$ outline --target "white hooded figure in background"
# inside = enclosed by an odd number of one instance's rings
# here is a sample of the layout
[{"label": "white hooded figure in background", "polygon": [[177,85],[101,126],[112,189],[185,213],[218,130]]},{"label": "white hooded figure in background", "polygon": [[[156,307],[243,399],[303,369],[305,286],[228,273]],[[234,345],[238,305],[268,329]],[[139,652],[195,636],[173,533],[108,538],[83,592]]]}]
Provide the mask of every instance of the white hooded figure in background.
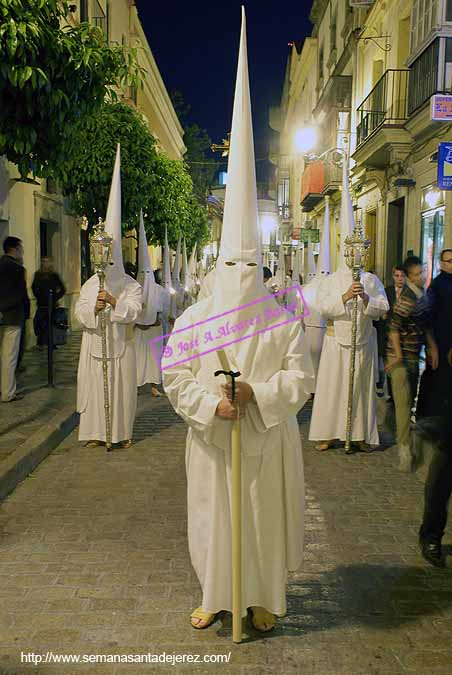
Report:
[{"label": "white hooded figure in background", "polygon": [[186,242],[184,238],[183,244],[182,265],[182,276],[181,283],[184,295],[183,306],[184,309],[193,303],[193,299],[191,293],[191,281],[189,269],[189,265],[187,257],[187,253]]},{"label": "white hooded figure in background", "polygon": [[[231,534],[231,427],[239,406],[241,415],[243,564],[242,583],[242,617],[251,608],[254,626],[259,630],[268,631],[275,625],[275,616],[286,613],[286,583],[288,570],[297,570],[302,562],[304,511],[304,484],[302,451],[296,414],[308,398],[312,374],[306,370],[299,320],[258,334],[248,323],[244,341],[235,341],[224,347],[231,368],[242,373],[236,383],[236,401],[231,403],[231,386],[213,374],[222,367],[216,350],[163,370],[164,388],[175,410],[189,425],[186,449],[186,462],[188,489],[188,536],[191,559],[202,588],[202,605],[190,615],[194,628],[202,628],[212,623],[217,612],[232,609]],[[264,286],[258,227],[256,183],[246,46],[244,10],[235,96],[221,244],[215,272],[213,293],[189,308],[176,322],[174,330],[185,329],[181,336],[173,333],[167,345],[176,351],[181,340],[205,345],[211,327],[200,322],[232,310],[221,322],[233,325],[245,318],[252,320],[263,310],[262,304],[273,312],[283,312]],[[265,297],[264,303],[240,309],[244,304]]]},{"label": "white hooded figure in background", "polygon": [[77,380],[77,410],[80,414],[79,440],[88,441],[87,446],[92,447],[106,442],[101,336],[99,311],[105,308],[106,318],[108,368],[112,442],[130,447],[137,403],[136,356],[133,326],[142,309],[142,287],[124,271],[121,242],[121,206],[120,149],[118,144],[106,218],[106,231],[113,237],[112,252],[112,262],[106,274],[105,291],[99,292],[99,281],[96,273],[82,286],[75,310],[75,316],[83,327],[83,332]]},{"label": "white hooded figure in background", "polygon": [[213,268],[204,278],[201,283],[198,295],[198,301],[203,300],[212,295],[214,289],[215,283],[215,268]]},{"label": "white hooded figure in background", "polygon": [[176,303],[174,290],[172,286],[170,263],[170,253],[167,235],[167,231],[165,228],[165,241],[163,249],[163,266],[162,285],[160,290],[159,290],[161,303],[160,306],[160,317],[165,335],[169,333],[171,329],[171,323],[175,318]]},{"label": "white hooded figure in background", "polygon": [[140,217],[138,260],[138,271],[137,280],[142,288],[142,300],[143,306],[135,327],[135,337],[137,368],[137,387],[151,383],[151,395],[156,396],[162,396],[157,387],[161,380],[160,363],[156,359],[150,344],[151,340],[163,334],[162,327],[158,317],[162,303],[160,288],[155,280],[150,260],[142,211]]},{"label": "white hooded figure in background", "polygon": [[[325,331],[326,321],[324,317],[317,311],[316,304],[316,295],[319,285],[324,277],[330,273],[330,265],[329,261],[330,253],[330,242],[329,201],[327,197],[324,220],[324,225],[319,256],[316,270],[312,248],[312,244],[308,243],[308,271],[307,276],[308,282],[303,288],[303,295],[307,304],[309,312],[304,320],[306,335],[311,355],[315,376],[317,378]],[[315,392],[315,386],[313,392]]]},{"label": "white hooded figure in background", "polygon": [[352,234],[354,227],[354,217],[346,166],[344,160],[341,210],[341,228],[339,266],[337,271],[323,279],[317,288],[315,301],[316,309],[327,321],[326,330],[320,362],[310,428],[309,439],[317,442],[318,450],[326,450],[336,440],[345,441],[350,364],[353,297],[358,297],[357,345],[356,354],[353,408],[352,439],[363,450],[370,450],[379,444],[377,425],[375,379],[376,332],[372,322],[387,313],[389,306],[383,285],[373,273],[362,273],[361,282],[353,282],[352,273],[346,264],[344,254],[346,237]]},{"label": "white hooded figure in background", "polygon": [[[281,241],[279,248],[279,253],[277,270],[272,280],[273,282],[270,289],[276,292],[281,291],[291,286],[291,278],[287,275],[286,268],[284,250],[284,246]],[[283,305],[288,299],[288,294],[283,294],[275,297],[278,304]]]},{"label": "white hooded figure in background", "polygon": [[193,301],[195,301],[197,297],[199,290],[197,282],[196,268],[197,268],[196,252],[197,248],[197,242],[195,242],[194,246],[191,253],[188,265],[189,288],[189,292],[191,296]]},{"label": "white hooded figure in background", "polygon": [[181,246],[181,239],[179,236],[174,262],[172,273],[172,286],[175,292],[176,310],[174,318],[176,318],[182,314],[184,309],[184,289],[181,283],[180,274]]}]

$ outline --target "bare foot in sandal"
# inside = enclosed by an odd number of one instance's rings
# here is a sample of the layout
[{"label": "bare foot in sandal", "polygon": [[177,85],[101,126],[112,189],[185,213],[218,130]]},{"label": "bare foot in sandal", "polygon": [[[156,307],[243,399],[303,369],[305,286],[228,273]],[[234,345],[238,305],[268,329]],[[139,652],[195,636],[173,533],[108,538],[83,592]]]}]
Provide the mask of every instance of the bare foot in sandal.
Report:
[{"label": "bare foot in sandal", "polygon": [[252,623],[255,629],[261,632],[269,632],[274,628],[276,623],[276,619],[275,615],[266,610],[265,608],[257,606],[251,606],[252,619]]},{"label": "bare foot in sandal", "polygon": [[315,445],[315,449],[319,451],[324,451],[328,450],[331,446],[331,442],[329,441],[320,441]]},{"label": "bare foot in sandal", "polygon": [[207,612],[202,609],[202,607],[199,607],[194,610],[190,616],[190,621],[193,628],[199,629],[203,629],[208,627],[214,623],[217,614]]}]

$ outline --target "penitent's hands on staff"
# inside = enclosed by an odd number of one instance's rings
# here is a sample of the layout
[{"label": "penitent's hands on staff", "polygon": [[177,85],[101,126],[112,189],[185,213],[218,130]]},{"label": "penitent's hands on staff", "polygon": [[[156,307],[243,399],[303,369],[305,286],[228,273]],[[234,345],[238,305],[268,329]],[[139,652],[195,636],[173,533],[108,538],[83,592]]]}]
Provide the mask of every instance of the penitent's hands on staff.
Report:
[{"label": "penitent's hands on staff", "polygon": [[[253,390],[251,386],[246,382],[242,381],[235,381],[235,396],[234,401],[236,401],[239,405],[243,407],[251,401],[253,397]],[[233,383],[229,382],[221,386],[227,398],[231,401],[232,399],[232,384]]]},{"label": "penitent's hands on staff", "polygon": [[215,415],[223,419],[232,421],[243,418],[245,413],[244,407],[239,407],[235,401],[234,405],[229,399],[225,397],[218,404],[215,413]]},{"label": "penitent's hands on staff", "polygon": [[353,282],[347,291],[342,295],[342,299],[344,304],[355,297],[359,296],[363,301],[366,307],[369,301],[369,295],[365,292],[364,287],[360,282]]},{"label": "penitent's hands on staff", "polygon": [[106,291],[104,289],[103,291],[99,291],[95,307],[95,312],[97,313],[105,309],[106,305],[109,304],[114,308],[116,307],[116,299]]},{"label": "penitent's hands on staff", "polygon": [[228,383],[221,386],[225,397],[219,403],[216,410],[216,415],[223,419],[232,420],[239,419],[244,417],[246,405],[253,399],[253,391],[251,386],[247,382],[236,381],[235,386],[235,395],[234,402],[232,402],[232,384]]}]

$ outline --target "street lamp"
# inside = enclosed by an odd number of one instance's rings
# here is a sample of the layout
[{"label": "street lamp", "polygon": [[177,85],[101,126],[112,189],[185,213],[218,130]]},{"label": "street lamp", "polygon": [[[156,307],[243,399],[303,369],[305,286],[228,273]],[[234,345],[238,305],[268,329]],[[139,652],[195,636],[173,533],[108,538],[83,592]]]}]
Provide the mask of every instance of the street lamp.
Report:
[{"label": "street lamp", "polygon": [[308,154],[313,151],[317,144],[318,136],[318,131],[316,127],[312,126],[307,126],[299,129],[295,132],[294,141],[294,146],[296,154]]}]

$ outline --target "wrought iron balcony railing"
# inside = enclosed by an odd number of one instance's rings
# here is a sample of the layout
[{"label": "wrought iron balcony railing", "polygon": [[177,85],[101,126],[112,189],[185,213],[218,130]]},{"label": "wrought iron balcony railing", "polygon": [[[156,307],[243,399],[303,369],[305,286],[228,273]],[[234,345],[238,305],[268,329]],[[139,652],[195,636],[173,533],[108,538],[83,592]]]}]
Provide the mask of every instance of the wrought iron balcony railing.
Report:
[{"label": "wrought iron balcony railing", "polygon": [[402,70],[387,70],[358,108],[357,147],[364,142],[379,128],[383,126],[402,126],[408,117],[407,107],[408,99],[408,83],[409,69]]}]

